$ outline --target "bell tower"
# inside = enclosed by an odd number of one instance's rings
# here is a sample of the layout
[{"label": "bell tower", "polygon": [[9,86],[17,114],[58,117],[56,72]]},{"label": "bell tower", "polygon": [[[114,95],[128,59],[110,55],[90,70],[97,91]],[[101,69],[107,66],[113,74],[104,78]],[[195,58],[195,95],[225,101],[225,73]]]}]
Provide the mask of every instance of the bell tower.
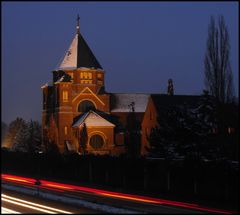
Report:
[{"label": "bell tower", "polygon": [[[86,42],[80,31],[80,18],[78,14],[77,18],[76,33],[60,64],[53,72],[53,81],[51,86],[44,85],[42,88],[43,90],[43,104],[44,108],[42,118],[43,127],[47,130],[52,130],[47,119],[52,118],[54,119],[58,135],[55,139],[55,142],[62,153],[66,147],[66,143],[70,144],[73,148],[78,146],[74,146],[73,141],[72,124],[75,118],[82,114],[84,109],[84,105],[91,103],[95,110],[110,113],[109,103],[110,98],[109,94],[105,92],[105,85],[104,80],[105,72]],[[49,105],[50,103],[52,107],[48,110],[46,109]],[[51,114],[54,117],[50,117]],[[45,98],[49,97],[49,99]]]}]

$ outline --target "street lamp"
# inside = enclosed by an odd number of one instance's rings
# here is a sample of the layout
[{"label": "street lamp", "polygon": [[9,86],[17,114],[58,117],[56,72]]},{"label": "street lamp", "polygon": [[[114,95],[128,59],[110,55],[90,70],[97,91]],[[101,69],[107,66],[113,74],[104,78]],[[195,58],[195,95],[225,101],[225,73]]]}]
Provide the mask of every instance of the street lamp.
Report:
[{"label": "street lamp", "polygon": [[37,193],[39,197],[39,186],[41,185],[40,178],[40,155],[44,152],[40,151],[36,151],[37,157],[37,175],[35,185],[37,185]]}]

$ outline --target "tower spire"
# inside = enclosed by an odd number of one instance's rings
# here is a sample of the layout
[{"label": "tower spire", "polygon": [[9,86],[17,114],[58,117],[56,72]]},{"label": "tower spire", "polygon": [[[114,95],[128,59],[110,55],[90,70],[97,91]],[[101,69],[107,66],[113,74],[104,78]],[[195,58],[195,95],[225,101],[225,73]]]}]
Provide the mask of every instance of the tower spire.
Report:
[{"label": "tower spire", "polygon": [[78,14],[76,19],[77,23],[76,28],[76,33],[73,40],[64,57],[59,67],[57,68],[60,70],[66,69],[81,68],[81,67],[90,68],[102,69],[101,65],[99,63],[91,50],[81,34],[80,33],[80,18]]},{"label": "tower spire", "polygon": [[76,26],[77,30],[77,34],[80,34],[80,18],[78,13],[77,18],[77,28]]}]

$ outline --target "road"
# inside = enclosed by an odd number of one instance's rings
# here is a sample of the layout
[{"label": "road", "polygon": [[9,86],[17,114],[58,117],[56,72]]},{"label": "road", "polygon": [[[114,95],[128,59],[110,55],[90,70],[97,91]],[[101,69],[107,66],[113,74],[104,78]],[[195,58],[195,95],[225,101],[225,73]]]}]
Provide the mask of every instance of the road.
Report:
[{"label": "road", "polygon": [[1,200],[2,204],[1,209],[1,213],[4,214],[17,214],[21,213],[26,214],[26,213],[33,214],[44,214],[42,213],[57,214],[59,213],[64,214],[95,214],[100,213],[102,212],[86,208],[80,207],[76,207],[71,205],[65,204],[58,202],[49,200],[45,200],[41,198],[35,196],[31,196],[13,191],[2,189]]},{"label": "road", "polygon": [[[232,214],[237,212],[204,207],[197,204],[191,203],[174,201],[144,196],[130,194],[117,192],[70,184],[56,182],[44,180],[40,180],[38,185],[36,185],[36,180],[32,178],[21,177],[12,175],[2,174],[2,188],[6,193],[6,189],[14,190],[20,192],[26,191],[36,196],[30,198],[25,196],[24,198],[28,198],[28,201],[37,201],[37,203],[63,210],[70,213],[136,213],[179,214],[205,213],[228,214]],[[8,197],[2,195],[2,205],[12,210],[22,212],[19,211],[20,205],[16,204],[10,208],[8,204],[14,202]],[[45,213],[44,208],[40,209],[37,213]],[[36,195],[40,196],[46,200],[38,199]],[[75,206],[75,209],[73,206],[65,205],[66,202]],[[24,195],[22,194],[18,194],[14,191],[14,195]],[[31,206],[26,210],[33,210]],[[55,202],[51,199],[57,200]]]}]

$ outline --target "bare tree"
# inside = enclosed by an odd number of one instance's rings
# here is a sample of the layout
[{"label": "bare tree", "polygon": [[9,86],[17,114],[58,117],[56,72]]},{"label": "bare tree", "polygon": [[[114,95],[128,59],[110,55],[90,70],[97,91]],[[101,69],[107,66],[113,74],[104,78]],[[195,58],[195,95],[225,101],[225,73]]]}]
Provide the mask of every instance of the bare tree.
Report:
[{"label": "bare tree", "polygon": [[223,16],[218,16],[218,25],[216,24],[213,15],[211,18],[208,30],[207,49],[206,51],[204,65],[205,63],[205,85],[210,94],[216,97],[217,101],[223,103],[227,103],[232,101],[234,94],[232,76],[232,71],[230,63],[230,50],[229,35],[227,27],[224,20]]}]

